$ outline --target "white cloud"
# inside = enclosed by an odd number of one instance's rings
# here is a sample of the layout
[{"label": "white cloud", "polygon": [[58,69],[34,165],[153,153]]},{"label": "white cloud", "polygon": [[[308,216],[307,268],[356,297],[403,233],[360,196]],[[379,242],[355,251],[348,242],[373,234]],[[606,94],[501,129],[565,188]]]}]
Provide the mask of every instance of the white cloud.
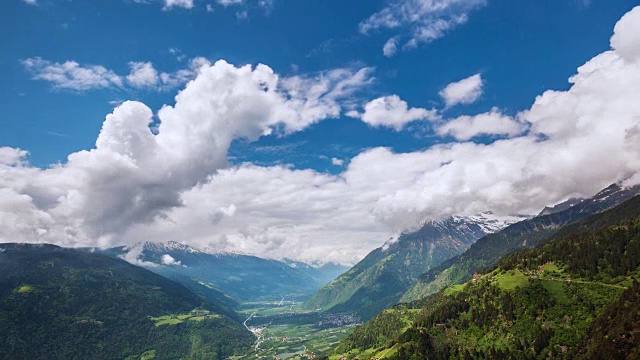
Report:
[{"label": "white cloud", "polygon": [[371,126],[377,127],[382,126],[391,127],[398,131],[402,130],[407,123],[417,120],[433,120],[438,118],[436,110],[429,110],[421,108],[409,108],[406,102],[396,95],[392,95],[375,99],[364,105],[364,113],[360,114],[353,112],[347,114],[352,117],[358,117],[364,122]]},{"label": "white cloud", "polygon": [[[170,90],[182,85],[196,77],[200,69],[212,65],[209,61],[202,57],[196,57],[190,60],[187,67],[171,72],[158,73],[151,62],[129,62],[130,71],[127,76],[121,76],[101,65],[90,65],[82,66],[74,61],[67,61],[63,63],[56,63],[36,57],[23,60],[22,64],[33,76],[33,80],[43,80],[52,84],[55,89],[68,89],[78,91],[85,91],[108,88],[125,88],[125,81],[130,87],[163,90]],[[175,49],[169,49],[170,53],[177,54],[179,50]]]},{"label": "white cloud", "polygon": [[337,118],[340,114],[342,106],[351,109],[356,106],[357,98],[354,98],[354,94],[375,80],[372,76],[373,68],[365,67],[360,69],[342,68],[336,69],[312,75],[296,76],[281,79],[281,86],[297,109],[299,116],[298,124],[289,124],[288,131],[298,131],[326,117]]},{"label": "white cloud", "polygon": [[508,116],[502,114],[495,108],[489,112],[472,116],[460,116],[441,125],[436,129],[437,133],[443,136],[450,135],[458,140],[465,141],[480,135],[505,135],[511,137],[522,134],[526,129],[526,125]]},{"label": "white cloud", "polygon": [[210,13],[214,12],[214,9],[213,5],[209,4],[206,5],[206,10],[209,14]]},{"label": "white cloud", "polygon": [[10,147],[0,147],[0,166],[2,165],[13,166],[25,164],[26,162],[25,160],[28,154],[28,152],[24,150]]},{"label": "white cloud", "polygon": [[625,60],[629,62],[637,62],[640,58],[640,47],[637,45],[640,44],[640,23],[639,19],[640,7],[636,7],[623,16],[617,23],[614,30],[614,34],[611,40],[611,47]]},{"label": "white cloud", "polygon": [[155,263],[147,261],[142,260],[144,248],[141,242],[140,244],[134,244],[133,246],[125,248],[126,252],[122,255],[118,256],[122,259],[132,264],[140,266],[149,267],[158,267],[159,265]]},{"label": "white cloud", "polygon": [[78,63],[74,61],[67,61],[63,63],[54,63],[38,57],[26,59],[22,61],[22,65],[33,75],[33,79],[47,81],[53,84],[54,88],[82,91],[105,88],[115,86],[119,87],[123,85],[122,78],[112,71],[98,65],[92,65],[82,66]]},{"label": "white cloud", "polygon": [[126,78],[129,84],[134,87],[140,88],[151,87],[156,86],[159,80],[158,72],[153,66],[152,62],[130,62],[129,65],[130,69],[130,73]]},{"label": "white cloud", "polygon": [[243,0],[216,0],[217,3],[223,6],[226,6],[235,5],[241,4],[245,1]]},{"label": "white cloud", "polygon": [[[273,8],[274,4],[274,0],[253,0],[249,1],[243,0],[214,0],[217,4],[226,8],[229,7],[234,7],[240,10],[234,12],[237,20],[242,21],[247,20],[250,14],[250,11],[257,10],[261,10],[265,14],[269,14]],[[207,5],[207,12],[214,10],[213,6]]]},{"label": "white cloud", "polygon": [[[267,66],[237,68],[221,61],[202,71],[176,98],[176,104],[159,110],[160,127],[156,136],[147,127],[153,113],[143,104],[127,101],[106,119],[94,150],[71,154],[68,163],[44,170],[27,166],[0,165],[0,241],[55,242],[64,245],[110,245],[117,241],[131,243],[151,239],[155,241],[179,240],[200,247],[249,253],[274,258],[286,257],[310,261],[330,259],[352,264],[391,236],[428,218],[438,218],[453,214],[474,214],[492,209],[496,214],[535,213],[545,206],[573,196],[589,196],[613,182],[628,179],[640,183],[640,72],[640,59],[625,55],[640,47],[640,41],[625,43],[622,56],[615,49],[598,55],[579,68],[568,91],[547,91],[537,98],[532,106],[513,118],[529,127],[524,135],[502,139],[487,144],[470,142],[443,144],[412,153],[395,153],[385,148],[371,148],[350,159],[346,168],[339,176],[283,166],[262,167],[249,164],[229,167],[225,154],[233,137],[255,138],[277,125],[294,132],[326,116],[335,116],[346,109],[343,103],[370,80],[353,69],[282,80]],[[625,27],[616,27],[616,38],[631,39]],[[477,127],[482,118],[469,116],[469,127]],[[630,20],[640,22],[640,11],[633,10]]]},{"label": "white cloud", "polygon": [[469,12],[486,4],[486,0],[393,0],[384,8],[359,24],[360,33],[367,34],[373,31],[382,29],[393,30],[399,34],[390,38],[382,49],[386,56],[393,56],[397,49],[400,38],[407,38],[403,48],[414,48],[422,44],[426,44],[444,36],[449,31],[467,21]]},{"label": "white cloud", "polygon": [[449,84],[439,93],[448,108],[459,104],[471,104],[479,99],[483,92],[483,82],[481,74],[476,74],[466,78]]},{"label": "white cloud", "polygon": [[468,18],[468,14],[460,14],[446,19],[437,19],[421,27],[414,32],[413,36],[405,45],[406,48],[410,49],[418,47],[421,44],[426,44],[445,36],[446,33],[454,28],[467,22]]},{"label": "white cloud", "polygon": [[226,217],[230,217],[234,216],[236,212],[236,208],[234,204],[232,204],[226,207],[220,207],[215,211],[211,213],[209,217],[209,221],[210,223],[215,225],[219,223]]},{"label": "white cloud", "polygon": [[344,161],[343,159],[339,159],[334,157],[335,158],[331,158],[331,161],[333,165],[338,166],[342,166],[344,165]]},{"label": "white cloud", "polygon": [[193,0],[164,0],[164,5],[163,10],[168,10],[174,8],[182,8],[189,9],[193,8],[194,5]]},{"label": "white cloud", "polygon": [[185,60],[186,59],[186,55],[178,48],[174,47],[170,48],[169,47],[168,52],[172,55],[173,55],[178,62],[181,62]]},{"label": "white cloud", "polygon": [[[287,133],[300,130],[312,123],[328,117],[337,117],[341,111],[341,99],[369,82],[367,69],[356,70],[338,69],[312,76],[281,79],[266,65],[236,67],[220,60],[213,65],[200,68],[197,77],[176,96],[175,105],[162,107],[156,115],[160,123],[155,134],[148,128],[154,114],[145,104],[132,101],[124,102],[106,117],[93,149],[70,154],[67,163],[44,170],[35,168],[0,165],[0,187],[8,189],[5,196],[14,200],[0,203],[0,215],[4,222],[14,223],[10,232],[0,230],[0,240],[16,241],[13,231],[23,228],[18,222],[35,231],[22,232],[21,241],[50,241],[68,245],[89,243],[104,245],[123,234],[133,225],[152,222],[164,217],[168,210],[182,206],[181,193],[208,181],[209,176],[228,166],[227,151],[234,138],[255,139],[277,128]],[[16,149],[3,149],[4,162],[13,164],[26,154]],[[220,207],[224,216],[233,218],[234,206]],[[24,216],[30,210],[35,216]]]},{"label": "white cloud", "polygon": [[[371,181],[349,184],[337,177],[308,170],[293,170],[283,166],[261,167],[248,164],[218,171],[207,183],[183,193],[184,206],[171,210],[164,219],[160,219],[151,225],[135,226],[125,235],[127,239],[134,239],[146,233],[148,238],[168,239],[173,238],[187,239],[198,247],[247,253],[274,258],[289,256],[307,261],[333,259],[350,262],[363,255],[380,241],[380,235],[386,232],[385,225],[377,221],[370,212],[383,187]],[[220,209],[228,208],[230,203],[235,204],[234,216],[220,216]]]},{"label": "white cloud", "polygon": [[393,37],[389,39],[388,40],[383,47],[383,54],[387,57],[391,57],[396,54],[396,53],[398,49],[398,39],[397,37]]},{"label": "white cloud", "polygon": [[195,78],[197,75],[200,69],[205,68],[211,66],[211,63],[205,58],[201,57],[197,57],[190,60],[188,67],[170,73],[166,72],[162,72],[159,76],[161,84],[164,89],[171,89],[182,85]]},{"label": "white cloud", "polygon": [[161,262],[163,265],[172,266],[182,266],[182,264],[180,261],[176,261],[171,255],[167,254],[161,256]]},{"label": "white cloud", "polygon": [[25,3],[31,5],[37,5],[37,0],[21,0]]}]

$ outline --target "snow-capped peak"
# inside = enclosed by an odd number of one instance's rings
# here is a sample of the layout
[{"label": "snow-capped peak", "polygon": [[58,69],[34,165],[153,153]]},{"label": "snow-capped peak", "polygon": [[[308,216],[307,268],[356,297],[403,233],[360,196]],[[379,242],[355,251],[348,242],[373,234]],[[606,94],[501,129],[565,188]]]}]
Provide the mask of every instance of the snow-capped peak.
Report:
[{"label": "snow-capped peak", "polygon": [[171,241],[164,243],[156,243],[147,241],[138,243],[132,246],[128,246],[128,248],[140,247],[145,250],[161,253],[166,253],[170,251],[180,251],[190,253],[199,253],[203,252],[194,247],[175,241]]},{"label": "snow-capped peak", "polygon": [[205,247],[203,250],[204,253],[217,256],[251,256],[250,254],[242,252],[243,251],[228,251],[224,250],[224,251],[214,249],[209,247]]},{"label": "snow-capped peak", "polygon": [[463,217],[454,217],[469,223],[475,224],[479,226],[485,234],[491,234],[499,231],[505,228],[510,225],[521,221],[526,219],[528,217],[522,216],[512,216],[514,215],[500,216],[494,214],[490,211],[479,214],[471,216]]}]

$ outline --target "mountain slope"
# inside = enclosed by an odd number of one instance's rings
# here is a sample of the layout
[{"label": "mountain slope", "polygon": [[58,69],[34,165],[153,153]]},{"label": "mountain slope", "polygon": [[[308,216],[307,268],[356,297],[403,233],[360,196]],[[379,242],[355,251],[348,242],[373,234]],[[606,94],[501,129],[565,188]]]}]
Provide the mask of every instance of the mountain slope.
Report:
[{"label": "mountain slope", "polygon": [[[98,249],[94,250],[114,257],[124,258],[129,261],[146,267],[150,270],[164,276],[180,282],[193,289],[197,289],[196,285],[208,287],[212,290],[217,290],[240,301],[279,300],[284,296],[299,297],[304,298],[321,287],[320,283],[303,270],[297,269],[278,261],[259,258],[254,256],[226,253],[211,254],[180,243],[171,241],[167,243],[154,243],[150,242],[140,243],[129,247],[123,246],[102,250]],[[225,295],[218,294],[218,301],[224,301],[219,297]]]},{"label": "mountain slope", "polygon": [[[337,349],[332,359],[344,354],[349,359],[375,357],[387,359],[448,359],[452,358],[531,359],[557,358],[562,359],[618,359],[635,358],[639,355],[640,307],[637,301],[640,293],[640,195],[608,211],[595,215],[562,229],[540,246],[508,255],[495,266],[462,285],[454,285],[432,296],[411,319],[411,310],[400,306],[382,313],[373,320],[354,331]],[[408,328],[398,326],[398,319],[413,321]]]},{"label": "mountain slope", "polygon": [[435,293],[452,284],[460,283],[468,279],[476,272],[485,267],[493,265],[501,258],[507,254],[521,249],[534,247],[556,232],[561,227],[576,222],[589,216],[609,209],[627,200],[640,192],[640,186],[629,188],[623,188],[618,185],[613,184],[592,197],[560,211],[537,217],[511,225],[496,233],[488,235],[480,239],[462,254],[446,261],[422,275],[401,298],[401,302],[411,302]]},{"label": "mountain slope", "polygon": [[224,314],[224,309],[198,296],[181,285],[144,269],[110,257],[49,245],[0,244],[0,359],[107,359],[140,358],[144,353],[155,354],[157,359],[188,359],[203,358],[220,359],[250,346],[254,337],[237,321]]},{"label": "mountain slope", "polygon": [[355,313],[367,320],[382,310],[396,303],[409,286],[424,272],[450,258],[465,251],[474,241],[490,232],[494,231],[521,219],[517,217],[497,217],[489,213],[473,217],[452,217],[442,221],[431,221],[424,224],[418,231],[403,234],[395,241],[389,241],[384,246],[374,250],[351,269],[313,295],[307,302],[306,306],[313,309],[318,308],[332,312],[346,312]]}]

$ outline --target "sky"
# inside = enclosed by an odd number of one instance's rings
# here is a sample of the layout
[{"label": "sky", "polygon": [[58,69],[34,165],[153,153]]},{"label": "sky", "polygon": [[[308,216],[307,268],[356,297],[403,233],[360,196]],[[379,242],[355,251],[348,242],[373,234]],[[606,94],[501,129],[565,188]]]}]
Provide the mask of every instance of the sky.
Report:
[{"label": "sky", "polygon": [[615,181],[629,186],[640,181],[640,2],[592,0],[502,1],[494,0],[308,0],[123,0],[101,1],[45,0],[5,0],[0,6],[0,106],[0,242],[46,242],[69,246],[112,246],[147,241],[177,241],[213,251],[239,252],[277,259],[285,257],[304,261],[354,263],[390,238],[432,219],[491,211],[498,215],[531,214],[573,196],[590,196]]}]

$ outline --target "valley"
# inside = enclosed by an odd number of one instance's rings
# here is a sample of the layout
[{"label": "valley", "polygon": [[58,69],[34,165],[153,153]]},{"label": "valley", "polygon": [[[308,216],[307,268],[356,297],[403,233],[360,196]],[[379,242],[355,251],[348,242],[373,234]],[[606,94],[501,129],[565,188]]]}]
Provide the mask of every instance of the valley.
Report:
[{"label": "valley", "polygon": [[248,353],[230,358],[239,360],[262,359],[288,359],[292,360],[315,359],[321,354],[330,351],[350,333],[354,326],[361,324],[357,318],[350,314],[334,315],[305,310],[301,302],[281,299],[281,301],[263,302],[253,302],[241,304],[238,311],[243,316],[247,316],[243,325],[256,336],[256,341]]}]

